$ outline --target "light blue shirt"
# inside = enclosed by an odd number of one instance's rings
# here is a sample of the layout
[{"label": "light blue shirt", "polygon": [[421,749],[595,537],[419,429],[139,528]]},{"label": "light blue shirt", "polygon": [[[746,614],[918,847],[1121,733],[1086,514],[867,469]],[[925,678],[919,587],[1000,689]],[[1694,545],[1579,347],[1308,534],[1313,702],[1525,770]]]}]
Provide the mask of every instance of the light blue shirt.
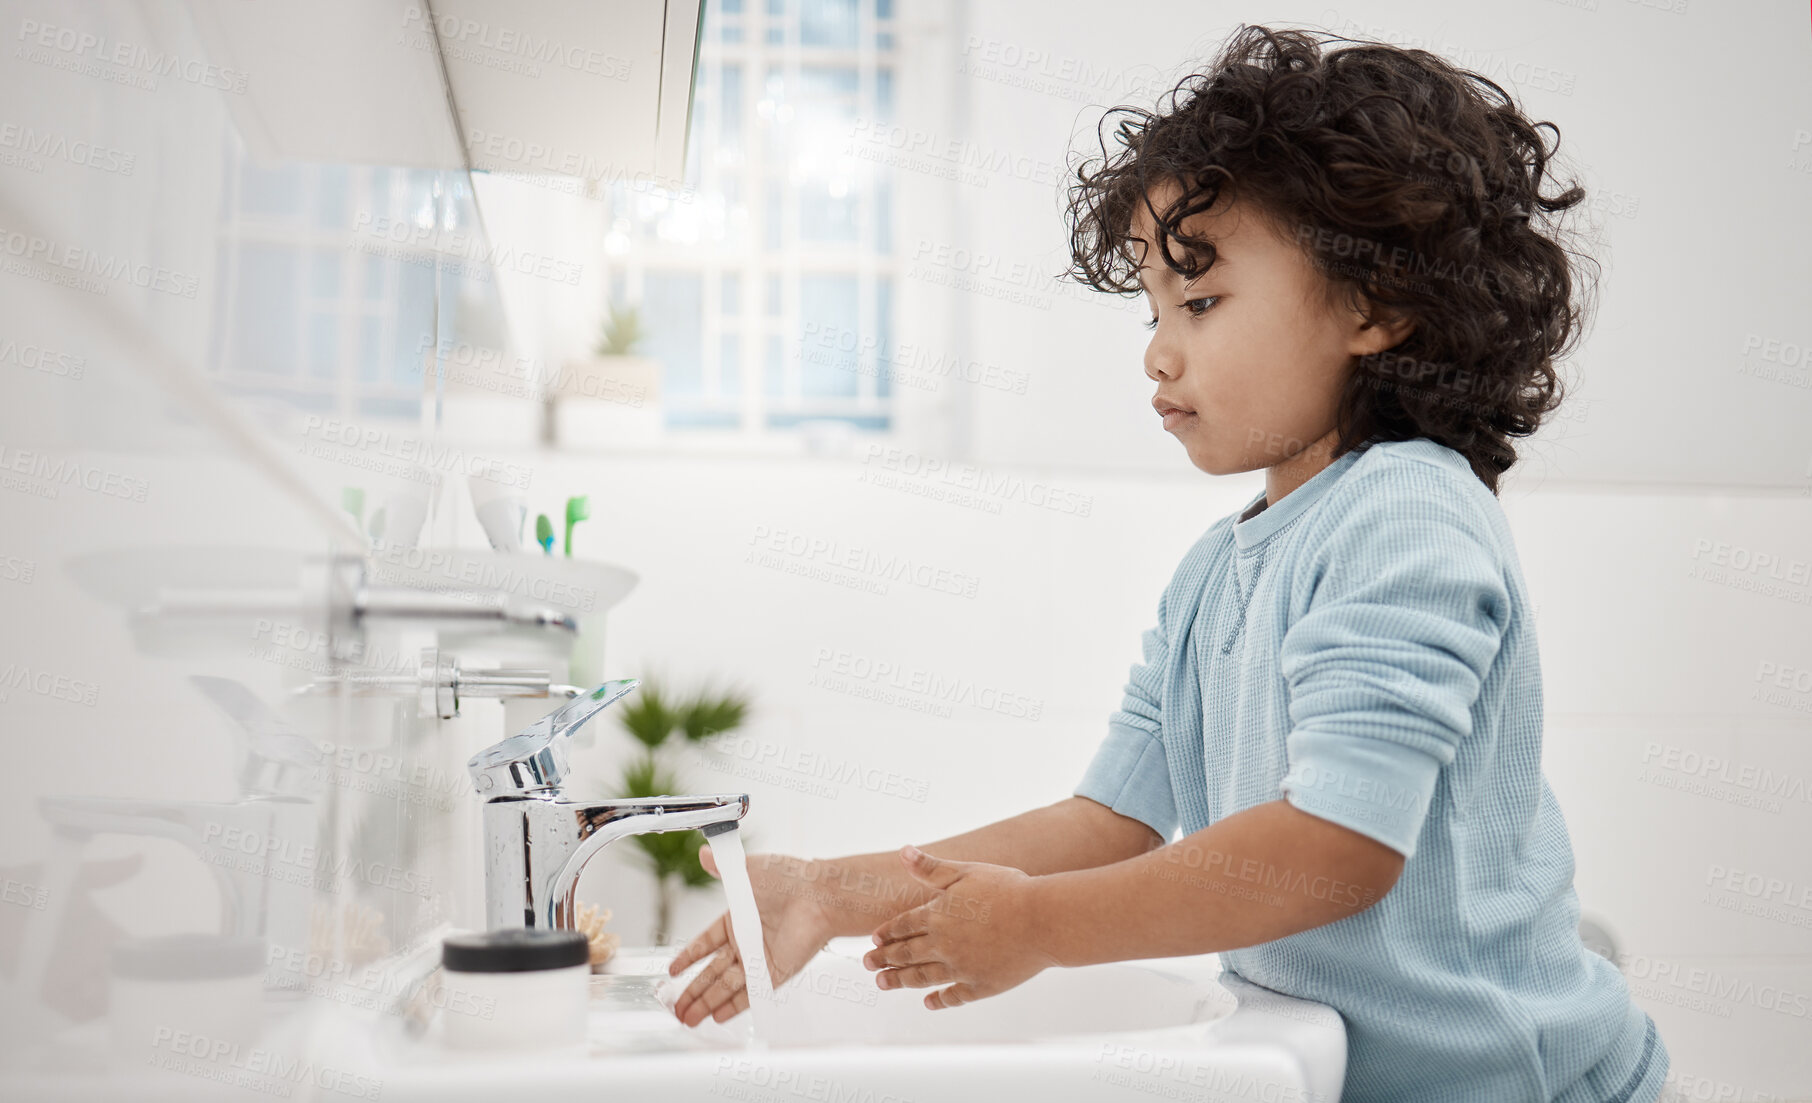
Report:
[{"label": "light blue shirt", "polygon": [[[1348,453],[1269,507],[1260,493],[1243,512],[1220,519],[1192,546],[1166,589],[1105,739],[1075,792],[1149,825],[1167,840],[1277,798],[1385,844],[1407,857],[1398,883],[1373,907],[1326,926],[1220,955],[1224,967],[1264,987],[1334,1006],[1348,1025],[1349,1054],[1345,1098],[1353,1103],[1450,1100],[1468,1103],[1646,1103],[1658,1097],[1668,1065],[1667,1050],[1615,967],[1580,942],[1571,845],[1560,809],[1540,770],[1543,706],[1537,644],[1521,570],[1502,506],[1456,450],[1419,438]],[[1288,870],[1241,868],[1252,891],[1352,893],[1334,881],[1309,882]]]}]

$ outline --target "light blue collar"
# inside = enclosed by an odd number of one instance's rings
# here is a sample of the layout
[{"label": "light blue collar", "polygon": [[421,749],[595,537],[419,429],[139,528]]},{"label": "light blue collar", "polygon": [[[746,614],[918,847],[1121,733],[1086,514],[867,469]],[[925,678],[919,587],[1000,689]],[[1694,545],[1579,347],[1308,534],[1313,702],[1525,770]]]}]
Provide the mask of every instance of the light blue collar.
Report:
[{"label": "light blue collar", "polygon": [[[1320,497],[1360,457],[1359,451],[1348,451],[1275,503],[1271,504],[1249,520],[1235,522],[1233,531],[1238,549],[1243,552],[1257,547]],[[1264,499],[1265,495],[1263,490],[1242,508],[1240,516]]]}]

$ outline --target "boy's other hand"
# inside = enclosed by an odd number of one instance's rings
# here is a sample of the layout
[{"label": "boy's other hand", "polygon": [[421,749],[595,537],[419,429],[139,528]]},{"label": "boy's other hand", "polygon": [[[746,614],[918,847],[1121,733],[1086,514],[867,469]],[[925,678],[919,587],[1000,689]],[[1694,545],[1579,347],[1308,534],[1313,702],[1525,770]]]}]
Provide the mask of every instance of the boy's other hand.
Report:
[{"label": "boy's other hand", "polygon": [[1013,867],[937,858],[909,846],[901,849],[901,860],[910,874],[936,894],[924,904],[901,913],[874,931],[875,948],[863,957],[863,965],[876,973],[878,988],[949,986],[925,996],[924,1005],[931,1010],[956,1006],[1005,992],[1059,962],[1039,946],[1038,924],[1042,922],[1032,901],[1034,878]]}]

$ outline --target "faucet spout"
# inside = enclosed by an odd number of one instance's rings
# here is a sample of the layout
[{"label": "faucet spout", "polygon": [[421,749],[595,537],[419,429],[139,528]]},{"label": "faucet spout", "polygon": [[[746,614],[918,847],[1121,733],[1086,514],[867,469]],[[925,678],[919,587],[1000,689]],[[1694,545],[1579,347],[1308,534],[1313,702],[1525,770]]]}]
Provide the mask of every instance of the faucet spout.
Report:
[{"label": "faucet spout", "polygon": [[518,928],[572,929],[576,924],[576,887],[587,862],[607,844],[629,835],[732,827],[747,814],[748,794],[674,795],[582,801],[565,796],[561,788],[567,772],[567,748],[573,731],[638,685],[635,679],[607,682],[544,717],[521,732],[473,756],[467,767],[483,805],[486,925],[491,929]]},{"label": "faucet spout", "polygon": [[735,823],[747,815],[748,794],[661,796],[590,801],[538,794],[488,800],[482,813],[486,843],[486,922],[491,929],[515,927],[569,929],[576,925],[576,888],[586,865],[605,845],[630,835],[702,829]]}]

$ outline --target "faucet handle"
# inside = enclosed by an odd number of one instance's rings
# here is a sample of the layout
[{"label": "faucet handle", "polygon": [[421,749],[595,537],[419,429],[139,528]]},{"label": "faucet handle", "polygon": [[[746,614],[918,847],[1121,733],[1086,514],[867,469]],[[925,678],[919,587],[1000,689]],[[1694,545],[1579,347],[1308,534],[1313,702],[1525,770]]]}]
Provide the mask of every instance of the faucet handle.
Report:
[{"label": "faucet handle", "polygon": [[320,788],[323,751],[242,684],[230,679],[204,675],[190,675],[190,683],[238,725],[241,745],[239,780],[241,796],[265,796],[304,797],[312,795]]},{"label": "faucet handle", "polygon": [[468,762],[468,771],[479,794],[489,797],[554,789],[565,779],[568,767],[568,745],[571,734],[605,708],[638,687],[639,679],[623,679],[607,682],[546,715],[522,731],[474,755]]}]

